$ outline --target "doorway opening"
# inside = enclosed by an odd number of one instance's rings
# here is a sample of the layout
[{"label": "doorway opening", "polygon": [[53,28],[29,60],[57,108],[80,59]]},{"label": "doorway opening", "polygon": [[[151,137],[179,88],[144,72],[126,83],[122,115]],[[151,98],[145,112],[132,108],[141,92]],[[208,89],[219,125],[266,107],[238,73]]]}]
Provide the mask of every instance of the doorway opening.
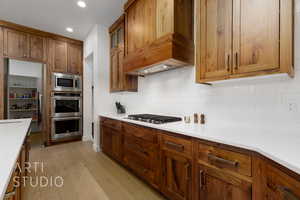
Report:
[{"label": "doorway opening", "polygon": [[6,59],[5,62],[6,71],[5,112],[5,118],[9,119],[13,119],[32,118],[31,129],[31,135],[30,135],[33,146],[38,145],[44,145],[44,132],[43,134],[44,126],[44,114],[43,110],[44,102],[43,100],[44,96],[44,83],[45,73],[46,69],[44,64],[40,63],[23,61],[12,59]]}]

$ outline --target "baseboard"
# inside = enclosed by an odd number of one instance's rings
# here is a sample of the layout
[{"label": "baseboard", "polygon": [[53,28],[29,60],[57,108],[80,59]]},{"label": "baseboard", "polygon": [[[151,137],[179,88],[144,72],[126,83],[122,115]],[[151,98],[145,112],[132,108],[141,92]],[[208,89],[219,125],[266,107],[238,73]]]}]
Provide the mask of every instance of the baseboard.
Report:
[{"label": "baseboard", "polygon": [[82,141],[87,142],[88,141],[92,141],[92,139],[91,138],[87,136],[83,136],[82,139]]},{"label": "baseboard", "polygon": [[94,151],[96,152],[100,152],[101,150],[100,146],[98,146],[98,145],[94,143],[93,146]]}]

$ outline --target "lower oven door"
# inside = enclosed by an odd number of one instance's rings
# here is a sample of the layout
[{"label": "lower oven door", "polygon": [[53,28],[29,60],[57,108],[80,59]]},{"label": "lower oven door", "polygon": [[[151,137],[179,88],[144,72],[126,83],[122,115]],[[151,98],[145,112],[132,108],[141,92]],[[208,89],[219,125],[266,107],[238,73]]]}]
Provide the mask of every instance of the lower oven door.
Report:
[{"label": "lower oven door", "polygon": [[73,137],[82,135],[82,118],[80,117],[69,117],[67,118],[52,118],[52,140],[58,140],[60,139]]}]

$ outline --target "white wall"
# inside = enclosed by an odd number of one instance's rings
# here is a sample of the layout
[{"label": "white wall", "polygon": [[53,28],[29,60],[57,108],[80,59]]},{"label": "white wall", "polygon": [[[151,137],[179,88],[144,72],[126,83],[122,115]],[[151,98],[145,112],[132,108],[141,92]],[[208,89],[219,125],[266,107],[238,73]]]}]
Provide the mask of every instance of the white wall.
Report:
[{"label": "white wall", "polygon": [[[261,124],[274,127],[287,125],[287,129],[299,128],[300,124],[300,51],[300,0],[296,0],[295,33],[295,63],[296,77],[292,79],[282,76],[275,76],[228,81],[216,84],[211,87],[195,83],[195,67],[185,68],[153,75],[143,78],[139,78],[139,93],[129,93],[109,94],[109,37],[107,31],[103,28],[98,27],[98,54],[98,62],[95,66],[96,73],[95,86],[95,118],[97,122],[99,113],[115,112],[114,102],[117,100],[126,105],[128,112],[133,113],[140,113],[144,112],[170,114],[173,115],[191,115],[196,112],[204,112],[207,116],[208,125],[221,126],[224,124],[240,125],[245,124],[254,126]],[[99,134],[98,129],[95,133]]]},{"label": "white wall", "polygon": [[40,63],[29,62],[16,60],[10,59],[9,62],[9,71],[10,75],[28,76],[33,77],[42,77],[42,64]]}]

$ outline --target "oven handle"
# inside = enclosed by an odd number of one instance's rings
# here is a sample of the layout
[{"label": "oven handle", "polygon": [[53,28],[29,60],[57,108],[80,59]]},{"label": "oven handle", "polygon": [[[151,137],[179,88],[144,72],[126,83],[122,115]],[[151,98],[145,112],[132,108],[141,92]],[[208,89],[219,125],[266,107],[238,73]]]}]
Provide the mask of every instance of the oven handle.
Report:
[{"label": "oven handle", "polygon": [[63,121],[76,119],[74,120],[78,119],[80,120],[83,118],[81,117],[64,117],[62,118],[52,118],[53,121]]}]

